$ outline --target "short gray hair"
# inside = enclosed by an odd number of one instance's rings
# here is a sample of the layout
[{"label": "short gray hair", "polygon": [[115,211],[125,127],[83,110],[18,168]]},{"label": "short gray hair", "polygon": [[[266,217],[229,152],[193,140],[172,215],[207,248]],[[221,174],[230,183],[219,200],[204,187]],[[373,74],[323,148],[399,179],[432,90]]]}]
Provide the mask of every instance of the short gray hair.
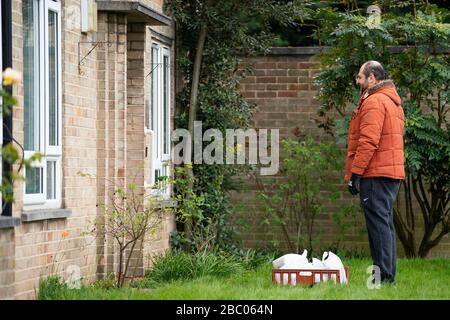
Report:
[{"label": "short gray hair", "polygon": [[387,76],[387,75],[382,65],[377,61],[371,60],[363,64],[363,74],[364,74],[366,78],[370,76],[370,74],[373,74],[376,80],[385,80]]}]

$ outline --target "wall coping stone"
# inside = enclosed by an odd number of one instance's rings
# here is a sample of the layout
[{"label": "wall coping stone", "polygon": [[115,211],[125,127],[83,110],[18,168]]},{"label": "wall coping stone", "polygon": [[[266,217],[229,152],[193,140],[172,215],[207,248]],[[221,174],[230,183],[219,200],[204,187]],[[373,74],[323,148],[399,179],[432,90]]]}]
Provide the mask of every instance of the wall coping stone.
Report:
[{"label": "wall coping stone", "polygon": [[[300,55],[312,55],[319,54],[323,52],[326,52],[331,48],[327,46],[305,46],[303,47],[273,47],[269,48],[269,50],[265,55],[273,56],[280,55],[282,56],[291,55],[295,56]],[[413,48],[410,46],[388,46],[389,51],[394,54],[399,53],[403,50]],[[436,50],[436,53],[450,53],[450,51],[446,51],[441,48]],[[425,50],[419,47],[418,50]]]},{"label": "wall coping stone", "polygon": [[21,223],[21,219],[17,217],[5,216],[0,216],[0,229],[2,229],[13,228],[17,226]]}]

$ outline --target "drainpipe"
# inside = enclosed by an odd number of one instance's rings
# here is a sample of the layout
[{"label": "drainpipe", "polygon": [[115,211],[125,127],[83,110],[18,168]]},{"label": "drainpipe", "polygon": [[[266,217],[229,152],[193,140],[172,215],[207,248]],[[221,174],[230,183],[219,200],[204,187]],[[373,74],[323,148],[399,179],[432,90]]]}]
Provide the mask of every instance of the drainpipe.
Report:
[{"label": "drainpipe", "polygon": [[[7,68],[12,68],[12,15],[11,0],[1,0],[1,9],[2,15],[1,19],[2,27],[2,54],[3,70]],[[11,142],[12,138],[9,133],[13,131],[12,116],[13,111],[11,107],[11,113],[8,115],[3,115],[3,146],[4,146]],[[5,177],[7,181],[12,182],[9,174],[4,175],[12,170],[11,165],[3,161],[2,162],[2,172]],[[5,207],[1,215],[6,216],[12,216],[12,203],[8,203],[3,206]],[[6,87],[5,90],[12,94],[12,87]]]}]

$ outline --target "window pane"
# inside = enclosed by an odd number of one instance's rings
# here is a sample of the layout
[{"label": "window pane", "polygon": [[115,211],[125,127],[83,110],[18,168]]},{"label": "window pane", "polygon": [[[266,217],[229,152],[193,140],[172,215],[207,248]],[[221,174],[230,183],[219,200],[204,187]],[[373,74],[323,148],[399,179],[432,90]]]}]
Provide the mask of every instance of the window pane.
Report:
[{"label": "window pane", "polygon": [[[163,177],[167,177],[167,163],[164,163],[162,169],[162,175]],[[164,181],[163,187],[166,188],[167,188],[167,179],[165,180]]]},{"label": "window pane", "polygon": [[156,155],[159,155],[159,139],[158,116],[158,76],[159,72],[158,59],[158,48],[152,48],[152,64],[153,68],[152,79],[152,116],[151,114],[152,129],[155,133],[155,137],[156,145],[155,147],[156,151]]},{"label": "window pane", "polygon": [[168,90],[169,86],[168,80],[169,80],[168,74],[169,70],[168,56],[165,55],[163,59],[163,123],[164,127],[163,132],[163,152],[164,154],[168,154],[168,124],[169,92]]},{"label": "window pane", "polygon": [[38,22],[38,5],[36,0],[23,0],[22,4],[23,24],[23,53],[24,59],[23,63],[24,95],[24,146],[25,150],[35,151],[39,150],[39,89],[39,49],[38,45],[39,41]]},{"label": "window pane", "polygon": [[48,21],[48,32],[49,76],[49,123],[48,121],[49,129],[49,144],[52,146],[58,146],[58,62],[57,64],[58,56],[58,45],[57,41],[58,39],[57,30],[58,26],[57,13],[49,10]]},{"label": "window pane", "polygon": [[160,173],[160,169],[156,169],[155,172],[154,180],[156,184],[157,183],[159,178],[161,174]]},{"label": "window pane", "polygon": [[56,199],[56,161],[47,161],[47,199]]},{"label": "window pane", "polygon": [[41,168],[30,168],[26,169],[26,193],[29,194],[39,194],[43,193],[43,169]]}]

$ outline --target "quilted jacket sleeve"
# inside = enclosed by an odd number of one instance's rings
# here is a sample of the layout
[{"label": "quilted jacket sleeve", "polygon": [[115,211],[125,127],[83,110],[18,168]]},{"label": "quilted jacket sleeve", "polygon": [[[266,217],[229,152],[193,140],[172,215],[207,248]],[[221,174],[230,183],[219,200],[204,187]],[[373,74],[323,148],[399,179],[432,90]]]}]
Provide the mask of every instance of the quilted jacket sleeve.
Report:
[{"label": "quilted jacket sleeve", "polygon": [[379,143],[381,137],[385,115],[385,110],[382,104],[375,95],[365,101],[361,107],[360,128],[360,134],[354,160],[352,164],[351,172],[362,175],[370,162],[376,149],[378,149]]}]

